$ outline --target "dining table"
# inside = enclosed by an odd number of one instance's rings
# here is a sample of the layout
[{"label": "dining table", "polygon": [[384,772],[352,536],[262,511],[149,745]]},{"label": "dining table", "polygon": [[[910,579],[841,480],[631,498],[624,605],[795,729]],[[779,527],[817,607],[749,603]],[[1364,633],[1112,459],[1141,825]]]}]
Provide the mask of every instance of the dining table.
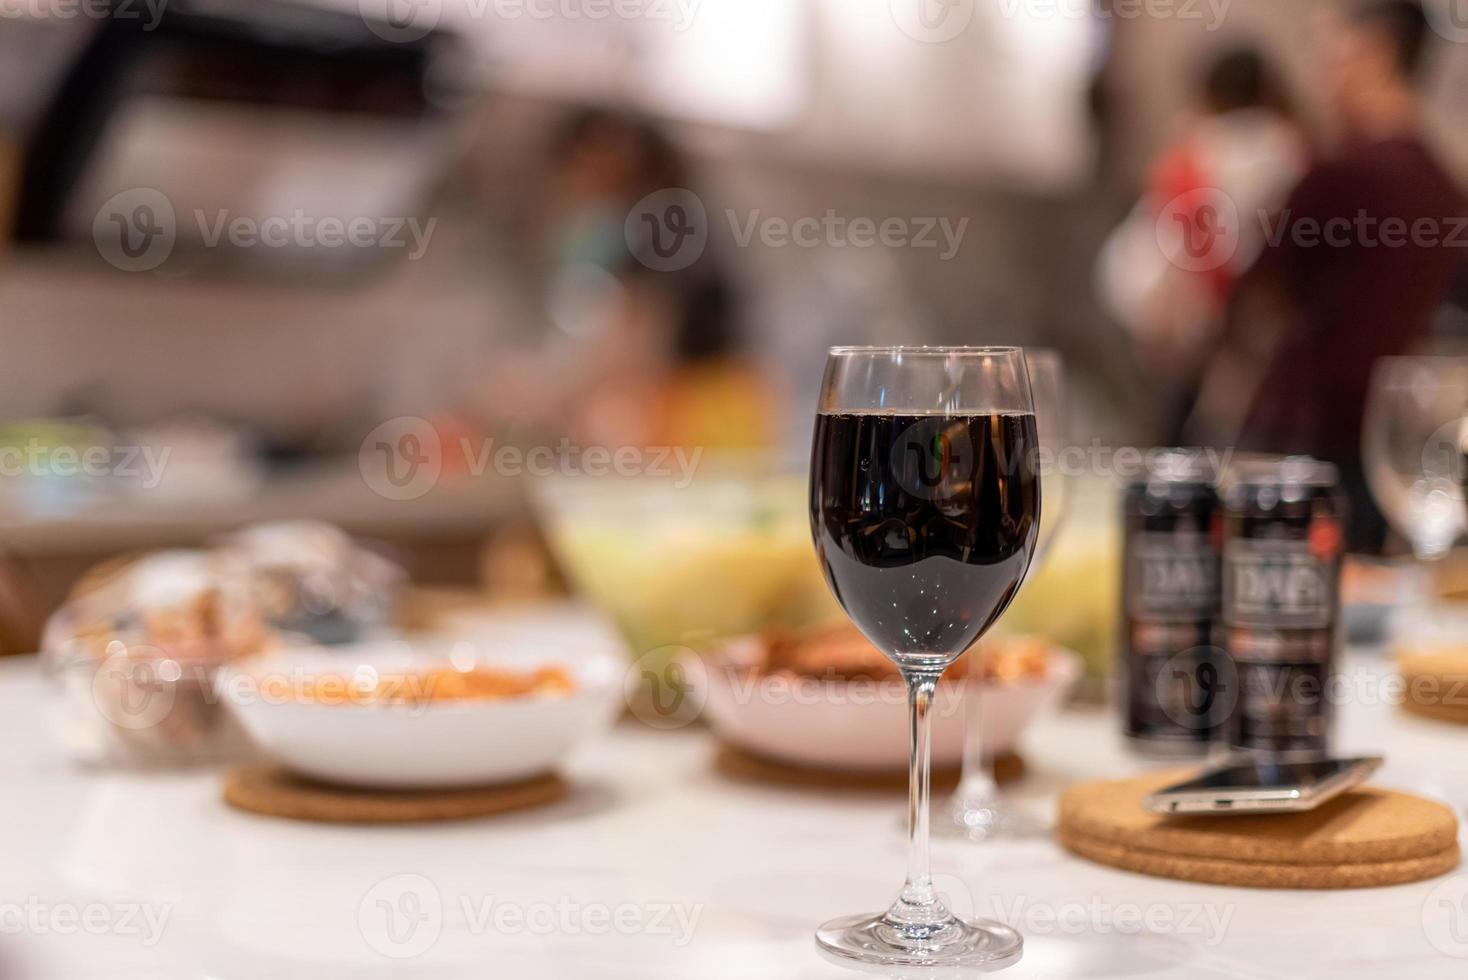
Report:
[{"label": "dining table", "polygon": [[[0,976],[8,980],[99,978],[460,978],[682,980],[811,980],[852,975],[817,955],[812,930],[834,915],[881,909],[902,881],[906,845],[903,794],[841,792],[739,781],[716,769],[717,740],[700,722],[670,730],[651,728],[629,714],[567,761],[562,774],[571,790],[551,805],[479,819],[428,824],[367,826],[298,822],[236,811],[222,799],[220,768],[137,770],[89,767],[71,761],[46,732],[52,692],[35,657],[0,660]],[[955,912],[1007,921],[1025,935],[1024,957],[998,975],[1017,980],[1148,977],[1184,980],[1413,977],[1428,980],[1468,977],[1468,868],[1418,883],[1356,890],[1265,890],[1171,880],[1102,867],[1069,853],[1044,833],[982,841],[936,837],[931,848],[935,885]],[[1405,713],[1393,700],[1390,661],[1377,651],[1353,650],[1342,660],[1336,735],[1339,751],[1386,756],[1374,782],[1441,799],[1461,815],[1468,802],[1468,730]],[[1026,777],[1008,793],[1043,817],[1070,782],[1138,773],[1156,765],[1125,751],[1114,712],[1100,705],[1075,705],[1038,720],[1022,737]]]}]

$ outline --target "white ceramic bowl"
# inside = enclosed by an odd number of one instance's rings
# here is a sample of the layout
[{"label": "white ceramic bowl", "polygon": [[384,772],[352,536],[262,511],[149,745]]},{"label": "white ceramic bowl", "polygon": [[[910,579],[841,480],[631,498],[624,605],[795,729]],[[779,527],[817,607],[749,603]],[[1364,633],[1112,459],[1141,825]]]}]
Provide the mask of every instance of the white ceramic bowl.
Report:
[{"label": "white ceramic bowl", "polygon": [[[760,660],[759,640],[744,640],[726,646],[701,669],[689,671],[703,688],[705,717],[719,738],[758,755],[800,766],[853,771],[900,771],[907,767],[909,728],[906,693],[902,681],[836,681],[757,675],[747,668]],[[1057,707],[1084,671],[1080,655],[1058,648],[1051,651],[1046,678],[981,687],[980,704],[985,752],[992,757],[1012,750],[1026,727],[1042,714]],[[941,682],[934,702],[932,762],[935,767],[955,767],[961,762],[964,731],[963,682]]]},{"label": "white ceramic bowl", "polygon": [[[511,635],[492,640],[419,642],[381,641],[323,649],[286,650],[232,664],[218,675],[217,690],[259,750],[294,772],[326,782],[387,789],[436,788],[513,782],[553,771],[575,747],[607,729],[623,706],[622,685],[626,654],[610,646],[575,645]],[[395,672],[442,665],[452,657],[454,663],[520,669],[554,665],[567,670],[577,686],[570,695],[494,700],[447,701],[413,705],[352,702],[320,703],[261,693],[259,678],[274,674],[293,679],[327,674],[350,677],[363,668]]]}]

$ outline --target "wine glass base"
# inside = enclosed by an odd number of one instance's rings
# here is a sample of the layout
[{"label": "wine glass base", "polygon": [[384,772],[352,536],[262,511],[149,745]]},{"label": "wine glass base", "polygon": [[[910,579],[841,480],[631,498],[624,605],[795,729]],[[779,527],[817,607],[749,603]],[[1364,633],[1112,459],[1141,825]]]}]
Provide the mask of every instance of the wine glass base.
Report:
[{"label": "wine glass base", "polygon": [[1013,928],[992,920],[950,917],[935,928],[926,940],[910,940],[884,915],[852,915],[831,920],[820,927],[815,934],[817,946],[825,957],[844,967],[876,973],[891,973],[894,969],[913,968],[964,971],[991,971],[1014,965],[1022,955],[1023,939]]},{"label": "wine glass base", "polygon": [[1017,808],[1011,803],[988,802],[984,804],[972,803],[965,805],[960,801],[954,800],[944,807],[933,823],[931,830],[934,837],[980,841],[996,838],[1014,839],[1044,837],[1049,836],[1051,829],[1045,820]]}]

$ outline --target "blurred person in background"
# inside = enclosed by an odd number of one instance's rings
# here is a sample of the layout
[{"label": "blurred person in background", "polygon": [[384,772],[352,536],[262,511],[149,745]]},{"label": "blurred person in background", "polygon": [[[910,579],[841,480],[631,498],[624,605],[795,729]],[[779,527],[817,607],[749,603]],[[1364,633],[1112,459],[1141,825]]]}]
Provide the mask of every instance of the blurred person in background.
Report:
[{"label": "blurred person in background", "polygon": [[563,125],[547,154],[546,193],[534,221],[532,250],[551,332],[545,344],[529,355],[502,357],[486,394],[491,415],[560,432],[586,444],[752,444],[765,439],[767,402],[740,363],[733,288],[723,268],[708,248],[684,267],[667,271],[651,268],[639,259],[629,217],[648,194],[688,192],[691,182],[685,157],[662,130],[647,120],[612,109],[576,111]]},{"label": "blurred person in background", "polygon": [[1240,274],[1247,269],[1264,245],[1264,230],[1257,221],[1243,224],[1237,246],[1225,262],[1190,261],[1159,248],[1170,223],[1185,222],[1184,235],[1193,242],[1206,237],[1209,223],[1217,221],[1220,194],[1241,214],[1275,213],[1307,165],[1307,142],[1276,71],[1261,52],[1250,45],[1230,48],[1212,60],[1197,81],[1196,108],[1186,117],[1178,137],[1152,164],[1140,202],[1104,245],[1097,266],[1098,287],[1109,312],[1129,330],[1144,367],[1156,377],[1166,379],[1164,442],[1180,442],[1183,422],[1196,397],[1198,380],[1221,325],[1226,302]]},{"label": "blurred person in background", "polygon": [[1433,318],[1465,256],[1461,241],[1465,202],[1462,193],[1421,139],[1418,83],[1429,31],[1421,6],[1408,0],[1382,0],[1355,5],[1326,25],[1317,80],[1323,87],[1339,149],[1305,174],[1269,231],[1269,243],[1234,295],[1219,351],[1210,365],[1195,418],[1204,439],[1262,452],[1308,453],[1338,464],[1353,506],[1349,546],[1358,551],[1380,551],[1386,527],[1367,490],[1361,462],[1361,429],[1371,370],[1377,358],[1408,352],[1427,338]]}]

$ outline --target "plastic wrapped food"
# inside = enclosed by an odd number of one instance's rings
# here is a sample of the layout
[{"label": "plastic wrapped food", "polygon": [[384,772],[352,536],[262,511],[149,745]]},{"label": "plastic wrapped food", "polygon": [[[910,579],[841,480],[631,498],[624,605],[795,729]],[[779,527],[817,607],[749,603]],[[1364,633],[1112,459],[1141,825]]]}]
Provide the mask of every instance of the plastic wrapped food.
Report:
[{"label": "plastic wrapped food", "polygon": [[266,622],[280,631],[302,634],[324,645],[355,642],[388,625],[404,589],[407,576],[397,564],[358,543],[335,526],[315,521],[290,521],[253,525],[222,540],[220,552],[247,574],[252,596]]},{"label": "plastic wrapped food", "polygon": [[269,648],[274,636],[259,616],[245,576],[224,557],[203,551],[170,551],[103,565],[81,578],[67,602],[49,619],[43,635],[42,660],[61,691],[55,720],[65,748],[86,762],[150,765],[217,761],[242,753],[246,741],[214,694],[214,673],[222,663]]}]

